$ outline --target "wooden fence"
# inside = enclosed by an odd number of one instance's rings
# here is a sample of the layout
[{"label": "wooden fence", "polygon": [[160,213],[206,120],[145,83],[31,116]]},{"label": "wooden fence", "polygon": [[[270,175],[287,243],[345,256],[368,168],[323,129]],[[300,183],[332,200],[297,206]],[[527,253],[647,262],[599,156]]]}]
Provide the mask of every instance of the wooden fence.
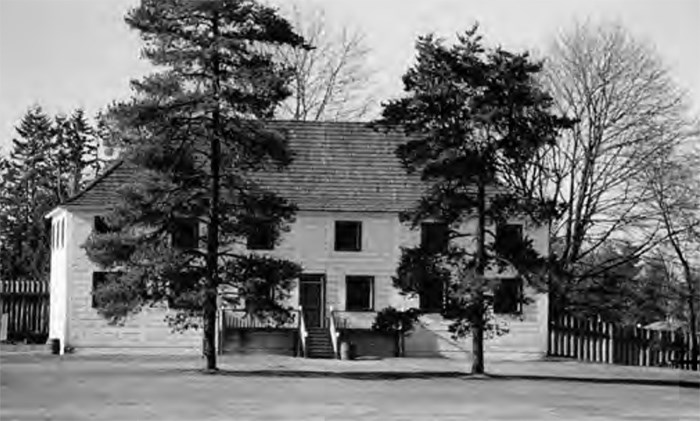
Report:
[{"label": "wooden fence", "polygon": [[45,343],[48,337],[49,321],[49,281],[8,281],[0,281],[0,307],[3,323],[7,320],[7,327],[3,326],[2,330],[7,332],[7,339],[11,341],[25,341],[35,343]]},{"label": "wooden fence", "polygon": [[556,318],[550,321],[548,344],[548,355],[552,356],[572,358],[585,361],[638,366],[655,366],[691,369],[691,356],[690,333],[657,331],[629,326],[620,326],[610,323],[591,320],[584,320],[565,315]]}]

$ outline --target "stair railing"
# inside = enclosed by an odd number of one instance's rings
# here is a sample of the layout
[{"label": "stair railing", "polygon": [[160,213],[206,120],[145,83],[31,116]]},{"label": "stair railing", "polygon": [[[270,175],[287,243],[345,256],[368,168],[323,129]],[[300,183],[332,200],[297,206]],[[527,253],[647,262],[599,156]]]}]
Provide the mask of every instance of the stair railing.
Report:
[{"label": "stair railing", "polygon": [[339,337],[339,333],[337,330],[335,320],[333,307],[331,305],[329,313],[329,325],[330,335],[333,351],[335,358],[339,357],[338,343]]},{"label": "stair railing", "polygon": [[299,306],[299,334],[301,349],[301,356],[305,358],[307,353],[306,346],[306,340],[308,333],[305,324],[304,315],[302,306]]}]

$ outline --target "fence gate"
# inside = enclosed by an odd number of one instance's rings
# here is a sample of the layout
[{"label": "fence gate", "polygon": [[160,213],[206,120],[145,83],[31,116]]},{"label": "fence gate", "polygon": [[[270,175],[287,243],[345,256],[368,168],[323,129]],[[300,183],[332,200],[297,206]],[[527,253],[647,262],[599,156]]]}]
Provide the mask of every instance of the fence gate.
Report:
[{"label": "fence gate", "polygon": [[49,317],[49,281],[8,281],[0,281],[0,308],[3,322],[2,331],[7,333],[7,341],[25,341],[33,343],[44,343],[48,340]]}]

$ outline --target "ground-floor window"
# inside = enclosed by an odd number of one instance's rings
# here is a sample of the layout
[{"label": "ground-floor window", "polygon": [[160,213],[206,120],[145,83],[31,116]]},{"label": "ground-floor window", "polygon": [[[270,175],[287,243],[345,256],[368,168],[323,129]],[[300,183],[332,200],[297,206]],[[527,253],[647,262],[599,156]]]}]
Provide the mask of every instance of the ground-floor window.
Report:
[{"label": "ground-floor window", "polygon": [[92,277],[92,309],[97,307],[96,291],[106,283],[110,281],[114,278],[121,276],[121,272],[116,272],[94,271]]},{"label": "ground-floor window", "polygon": [[194,271],[184,271],[171,275],[167,300],[169,309],[184,310],[196,308],[199,303],[198,284],[201,277],[201,273]]},{"label": "ground-floor window", "polygon": [[183,249],[193,249],[199,247],[199,223],[197,219],[193,218],[180,218],[175,221],[173,231],[171,234],[171,243],[174,248]]},{"label": "ground-floor window", "polygon": [[374,307],[374,277],[370,276],[346,276],[346,310],[351,311],[371,311]]},{"label": "ground-floor window", "polygon": [[510,278],[500,279],[494,291],[494,301],[493,306],[495,314],[516,314],[522,312],[523,290],[523,285],[522,278],[518,277],[514,278]]},{"label": "ground-floor window", "polygon": [[419,294],[419,301],[420,309],[426,312],[435,312],[437,313],[442,311],[444,304],[445,289],[444,284],[441,279],[425,276],[421,284],[421,290]]}]

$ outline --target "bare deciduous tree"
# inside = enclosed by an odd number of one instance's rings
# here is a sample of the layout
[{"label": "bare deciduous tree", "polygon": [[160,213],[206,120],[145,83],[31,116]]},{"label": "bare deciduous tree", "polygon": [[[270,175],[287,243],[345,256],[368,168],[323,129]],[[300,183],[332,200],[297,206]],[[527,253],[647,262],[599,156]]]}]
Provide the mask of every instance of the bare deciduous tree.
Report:
[{"label": "bare deciduous tree", "polygon": [[697,267],[700,262],[700,185],[697,169],[700,164],[700,154],[693,150],[689,144],[677,151],[675,155],[648,167],[646,171],[653,199],[648,208],[650,214],[658,217],[665,233],[665,242],[659,246],[658,254],[669,256],[667,260],[677,269],[683,282],[682,296],[687,312],[687,320],[691,332],[692,368],[697,369],[699,351],[697,335],[698,322],[697,315],[697,306],[700,299],[700,272]]},{"label": "bare deciduous tree", "polygon": [[371,72],[368,66],[367,58],[369,50],[364,41],[364,35],[361,31],[343,27],[338,30],[332,30],[322,10],[317,8],[302,10],[295,5],[290,7],[290,19],[296,29],[314,49],[307,49],[283,47],[275,49],[274,53],[278,59],[293,70],[292,93],[291,97],[281,105],[279,117],[297,120],[338,120],[359,119],[367,116],[375,103],[371,90]]},{"label": "bare deciduous tree", "polygon": [[564,270],[578,279],[593,276],[623,262],[596,263],[595,267],[585,264],[602,246],[611,242],[632,239],[638,245],[632,257],[641,255],[661,241],[661,226],[647,214],[645,205],[654,197],[644,173],[649,163],[664,155],[687,136],[685,97],[652,47],[636,39],[619,24],[604,23],[600,24],[578,24],[572,29],[559,35],[554,42],[547,62],[544,82],[552,93],[561,112],[579,121],[575,129],[565,134],[563,141],[542,156],[541,166],[532,169],[524,178],[524,184],[541,195],[556,198],[557,202],[565,204],[563,216],[552,225],[553,247]]}]

